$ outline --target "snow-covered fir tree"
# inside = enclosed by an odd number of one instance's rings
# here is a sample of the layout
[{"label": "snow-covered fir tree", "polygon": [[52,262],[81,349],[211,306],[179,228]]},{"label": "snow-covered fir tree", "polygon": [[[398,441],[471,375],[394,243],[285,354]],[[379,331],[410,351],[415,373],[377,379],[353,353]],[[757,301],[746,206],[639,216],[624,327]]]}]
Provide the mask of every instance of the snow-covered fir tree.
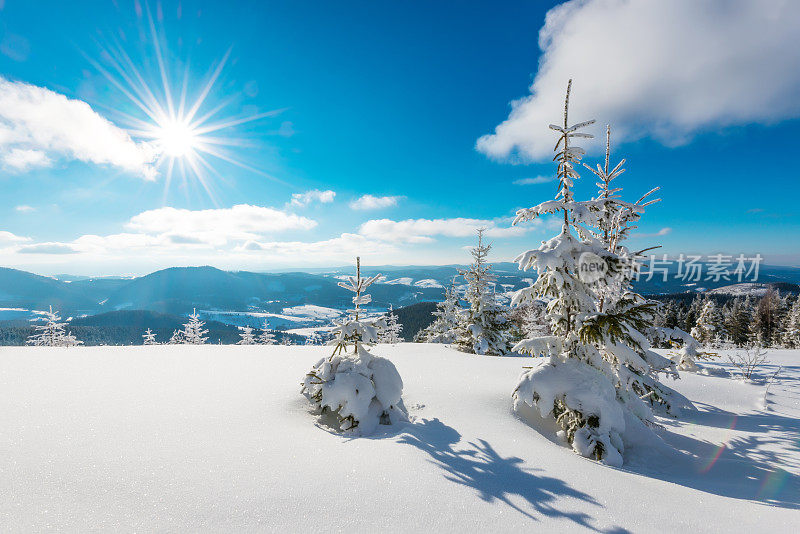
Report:
[{"label": "snow-covered fir tree", "polygon": [[702,309],[704,303],[704,299],[698,297],[698,298],[693,299],[687,311],[682,329],[687,332],[691,332],[697,324],[697,319]]},{"label": "snow-covered fir tree", "polygon": [[788,325],[788,319],[791,309],[790,297],[788,294],[781,296],[778,292],[778,298],[776,302],[774,321],[775,325],[774,329],[767,345],[770,346],[783,346],[786,329]]},{"label": "snow-covered fir tree", "polygon": [[703,350],[698,341],[688,333],[680,328],[657,327],[653,329],[653,333],[661,346],[666,346],[672,349],[669,354],[669,358],[675,365],[677,370],[693,372],[704,372],[704,369],[698,365],[698,361],[716,358],[717,354]]},{"label": "snow-covered fir tree", "polygon": [[718,346],[726,334],[722,315],[716,304],[712,298],[706,297],[696,321],[696,326],[692,329],[691,334],[701,345],[711,347]]},{"label": "snow-covered fir tree", "polygon": [[522,335],[526,338],[531,338],[547,336],[552,334],[547,316],[546,303],[542,301],[533,301],[518,307],[521,311],[520,326]]},{"label": "snow-covered fir tree", "polygon": [[208,330],[203,329],[205,322],[201,321],[200,317],[195,308],[189,317],[190,321],[183,325],[182,338],[184,344],[204,344],[208,338],[204,335],[208,333]]},{"label": "snow-covered fir tree", "polygon": [[72,333],[66,331],[67,322],[63,322],[58,312],[54,312],[51,305],[49,311],[41,313],[44,324],[40,325],[34,325],[34,333],[26,341],[27,344],[37,346],[50,346],[67,347],[76,346],[83,343],[75,338]]},{"label": "snow-covered fir tree", "polygon": [[[660,201],[660,199],[649,199],[650,195],[658,191],[660,187],[655,187],[641,197],[633,204],[621,200],[619,194],[623,188],[613,186],[612,182],[625,172],[623,159],[612,168],[610,164],[611,142],[611,127],[606,125],[606,145],[604,165],[598,163],[596,168],[583,164],[588,169],[600,180],[596,184],[599,188],[597,197],[585,207],[596,213],[596,220],[593,224],[594,228],[578,225],[574,227],[581,235],[588,234],[602,242],[607,250],[613,253],[623,252],[622,242],[628,238],[630,232],[636,228],[635,223],[639,221],[645,207]],[[621,291],[613,285],[606,289]],[[621,281],[620,286],[624,286],[626,281]]]},{"label": "snow-covered fir tree", "polygon": [[[563,125],[550,125],[560,134],[556,147],[558,191],[555,199],[517,212],[515,224],[547,214],[560,213],[563,217],[561,232],[538,248],[521,254],[516,260],[522,270],[535,269],[539,274],[533,285],[518,292],[513,299],[514,305],[537,300],[548,300],[547,313],[553,335],[522,340],[514,350],[548,356],[523,373],[513,394],[517,410],[536,408],[542,417],[554,419],[562,428],[561,434],[577,453],[614,465],[622,465],[624,432],[650,432],[646,425],[652,425],[652,413],[649,405],[638,394],[639,387],[658,392],[657,370],[669,369],[670,364],[650,350],[643,332],[652,326],[654,306],[628,289],[631,274],[626,274],[634,256],[620,242],[630,226],[644,211],[644,204],[620,201],[613,192],[588,201],[574,200],[573,183],[579,176],[576,169],[585,151],[571,144],[572,138],[592,136],[579,130],[595,121],[570,125],[568,121],[570,81],[565,100]],[[675,393],[673,410],[679,409],[680,396]],[[604,228],[602,221],[613,223]]]},{"label": "snow-covered fir tree", "polygon": [[659,326],[663,326],[667,328],[677,328],[680,323],[680,316],[678,307],[674,301],[668,301],[662,309],[663,323]]},{"label": "snow-covered fir tree", "polygon": [[261,332],[258,337],[257,342],[264,345],[273,345],[277,343],[274,333],[270,329],[267,320],[265,319],[261,328]]},{"label": "snow-covered fir tree", "polygon": [[68,331],[66,335],[62,339],[61,346],[69,347],[81,345],[83,344],[83,341],[78,340],[72,333],[71,331]]},{"label": "snow-covered fir tree", "polygon": [[[595,284],[598,297],[597,308],[606,317],[622,318],[620,326],[624,326],[628,335],[622,338],[623,342],[644,361],[644,365],[636,358],[631,359],[626,355],[619,354],[619,343],[610,344],[606,342],[600,345],[604,358],[611,363],[616,373],[615,384],[617,395],[629,404],[638,404],[629,398],[633,394],[644,400],[653,408],[660,408],[672,415],[677,415],[682,407],[690,407],[690,401],[659,381],[659,372],[674,379],[678,379],[677,368],[672,361],[650,350],[649,339],[653,337],[658,310],[655,302],[648,301],[634,291],[632,282],[637,270],[636,262],[647,249],[631,253],[623,244],[640,219],[646,208],[661,199],[649,197],[661,188],[653,188],[632,204],[621,199],[620,194],[623,188],[613,186],[612,182],[623,173],[624,159],[612,168],[610,164],[611,142],[611,127],[606,126],[606,147],[604,165],[598,164],[595,170],[584,164],[599,179],[597,196],[587,206],[592,211],[597,210],[597,222],[586,226],[578,224],[573,226],[580,235],[589,235],[603,243],[607,251],[617,256],[624,266],[611,282]],[[646,411],[638,415],[642,421],[649,424],[653,415]],[[587,335],[591,335],[594,328],[590,319],[589,324],[583,324]],[[606,325],[610,331],[615,328],[613,319]],[[602,343],[602,336],[598,335],[596,340]]]},{"label": "snow-covered fir tree", "polygon": [[[786,340],[791,338],[791,316],[797,298],[790,294],[780,296],[774,287],[768,287],[766,293],[758,299],[751,295],[728,297],[723,305],[719,303],[725,296],[701,295],[687,301],[684,296],[667,299],[664,308],[671,318],[659,322],[658,326],[677,330],[693,331],[700,336],[705,334],[707,346],[724,348],[735,347],[748,347],[754,344],[764,347],[791,347]],[[718,314],[704,309],[709,298],[716,298],[716,309],[721,319],[721,324],[718,318],[708,320],[708,316],[714,317]],[[656,340],[676,342],[680,340],[672,339],[667,336],[659,336]],[[695,339],[695,344],[699,347],[700,343]]]},{"label": "snow-covered fir tree", "polygon": [[783,335],[782,344],[788,348],[796,348],[800,347],[800,295],[795,300],[785,319],[785,327],[783,330]]},{"label": "snow-covered fir tree", "polygon": [[373,432],[379,424],[393,424],[409,419],[402,401],[402,380],[394,364],[387,359],[372,355],[365,347],[376,341],[379,331],[384,325],[383,317],[372,321],[364,319],[361,307],[371,302],[371,297],[363,292],[381,275],[363,278],[360,269],[360,259],[356,258],[356,277],[350,276],[346,282],[339,282],[339,286],[354,293],[353,306],[344,320],[336,320],[334,330],[335,338],[329,343],[335,347],[331,355],[318,361],[303,381],[302,392],[322,417],[333,421],[333,426],[341,432],[365,435]]},{"label": "snow-covered fir tree", "polygon": [[185,340],[183,330],[174,330],[167,344],[184,344]]},{"label": "snow-covered fir tree", "polygon": [[156,334],[152,332],[149,327],[142,336],[144,345],[154,345],[158,344],[156,340]]},{"label": "snow-covered fir tree", "polygon": [[707,372],[697,364],[701,360],[710,360],[716,358],[717,354],[703,350],[693,337],[689,335],[689,338],[683,343],[682,347],[671,353],[672,358],[679,370],[690,372]]},{"label": "snow-covered fir tree", "polygon": [[315,331],[316,332],[311,332],[311,333],[306,339],[305,345],[320,345],[324,344],[322,338],[319,333]]},{"label": "snow-covered fir tree", "polygon": [[751,338],[750,331],[750,325],[752,321],[753,307],[752,301],[749,297],[745,299],[734,298],[728,310],[727,316],[723,318],[730,342],[737,347],[743,347],[749,344]]},{"label": "snow-covered fir tree", "polygon": [[245,326],[240,329],[239,336],[240,334],[240,339],[236,344],[243,345],[251,345],[256,344],[256,340],[253,332],[253,328],[249,326]]},{"label": "snow-covered fir tree", "polygon": [[438,343],[452,343],[456,340],[459,323],[459,317],[462,310],[459,304],[458,296],[454,280],[450,287],[446,289],[445,297],[444,301],[437,303],[437,309],[431,313],[435,318],[433,322],[427,327],[417,333],[414,340],[417,342]]},{"label": "snow-covered fir tree", "polygon": [[492,273],[492,266],[486,261],[492,245],[483,244],[483,229],[478,229],[478,245],[470,250],[473,260],[472,264],[465,270],[459,271],[467,283],[464,297],[467,307],[460,312],[457,333],[456,346],[463,351],[483,355],[503,355],[511,352],[510,330],[513,325],[506,316],[506,311],[497,304],[494,288],[495,277]]},{"label": "snow-covered fir tree", "polygon": [[399,323],[398,317],[394,312],[391,304],[385,318],[386,325],[379,333],[379,342],[382,343],[393,344],[400,343],[404,341],[401,335],[403,325]]}]

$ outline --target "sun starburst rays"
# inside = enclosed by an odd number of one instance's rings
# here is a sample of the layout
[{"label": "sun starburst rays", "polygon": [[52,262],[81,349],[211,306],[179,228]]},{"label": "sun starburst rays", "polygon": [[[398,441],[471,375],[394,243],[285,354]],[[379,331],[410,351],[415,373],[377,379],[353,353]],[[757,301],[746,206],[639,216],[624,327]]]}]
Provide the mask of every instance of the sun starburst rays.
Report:
[{"label": "sun starburst rays", "polygon": [[103,48],[100,61],[88,58],[97,71],[133,105],[134,111],[113,110],[133,138],[145,145],[153,154],[152,166],[164,177],[164,201],[176,175],[180,177],[183,187],[195,180],[212,200],[217,203],[212,180],[226,181],[217,168],[218,163],[230,164],[271,179],[281,181],[237,157],[236,149],[255,145],[254,141],[235,136],[235,128],[248,123],[278,115],[283,109],[241,115],[224,113],[237,98],[237,94],[215,99],[214,91],[231,54],[231,48],[210,68],[201,82],[193,83],[188,63],[182,69],[182,74],[173,79],[165,56],[166,40],[158,31],[147,9],[147,28],[150,34],[155,66],[151,82],[117,40]]}]

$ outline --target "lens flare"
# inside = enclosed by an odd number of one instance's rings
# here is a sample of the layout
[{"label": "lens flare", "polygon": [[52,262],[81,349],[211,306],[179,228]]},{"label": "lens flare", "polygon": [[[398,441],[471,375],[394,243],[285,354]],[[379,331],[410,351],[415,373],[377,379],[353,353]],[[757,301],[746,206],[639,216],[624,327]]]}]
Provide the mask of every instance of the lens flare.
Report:
[{"label": "lens flare", "polygon": [[[718,446],[715,452],[709,460],[705,464],[700,467],[700,473],[706,473],[710,471],[722,455],[727,448],[727,443],[723,443]],[[736,424],[738,419],[738,415],[734,415],[731,420],[728,430],[731,434],[736,427]]]},{"label": "lens flare", "polygon": [[770,500],[778,496],[779,495],[791,478],[791,474],[782,468],[776,468],[769,472],[769,473],[760,486],[757,498]]}]

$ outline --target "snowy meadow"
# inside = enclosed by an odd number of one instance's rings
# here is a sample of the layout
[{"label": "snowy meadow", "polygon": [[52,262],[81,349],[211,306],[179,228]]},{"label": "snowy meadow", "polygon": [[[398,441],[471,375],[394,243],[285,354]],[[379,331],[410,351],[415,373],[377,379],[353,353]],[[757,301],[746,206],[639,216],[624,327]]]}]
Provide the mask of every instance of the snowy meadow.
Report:
[{"label": "snowy meadow", "polygon": [[[240,346],[186,346],[55,348],[6,348],[0,359],[0,485],[4,496],[0,508],[5,530],[16,531],[65,530],[320,531],[324,530],[509,531],[528,528],[567,531],[645,532],[716,531],[792,532],[800,519],[800,351],[773,350],[757,380],[744,382],[729,375],[735,370],[723,360],[707,364],[709,375],[682,372],[673,386],[697,405],[698,410],[679,419],[658,418],[660,443],[629,443],[624,466],[614,469],[576,455],[563,441],[551,438],[545,422],[534,413],[518,414],[511,409],[510,386],[531,359],[468,355],[438,344],[376,345],[371,351],[394,361],[404,380],[403,396],[411,421],[390,427],[366,439],[342,436],[321,425],[300,393],[299,377],[329,351],[326,347]],[[782,371],[768,390],[764,380],[780,366]]]}]

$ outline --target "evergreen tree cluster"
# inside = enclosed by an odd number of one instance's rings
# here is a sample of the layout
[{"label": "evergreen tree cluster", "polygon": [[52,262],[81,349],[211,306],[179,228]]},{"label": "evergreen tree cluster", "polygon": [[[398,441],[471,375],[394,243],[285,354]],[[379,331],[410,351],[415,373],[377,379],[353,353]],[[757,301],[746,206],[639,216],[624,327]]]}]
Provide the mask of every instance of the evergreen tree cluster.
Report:
[{"label": "evergreen tree cluster", "polygon": [[69,347],[76,346],[83,343],[74,336],[71,331],[66,330],[68,322],[63,322],[58,312],[53,310],[51,305],[49,311],[41,313],[44,324],[34,325],[34,333],[27,338],[26,343],[35,346],[64,347]]},{"label": "evergreen tree cluster", "polygon": [[445,300],[437,305],[437,309],[433,313],[435,319],[428,327],[418,332],[414,340],[418,342],[443,343],[452,344],[461,351],[484,355],[504,355],[512,352],[514,343],[521,338],[521,323],[525,320],[518,314],[512,315],[511,310],[499,303],[495,291],[496,279],[492,272],[492,266],[486,261],[492,246],[483,242],[483,229],[478,229],[478,244],[470,251],[473,261],[468,268],[458,272],[465,282],[463,293],[459,295],[455,278],[451,287],[446,289]]},{"label": "evergreen tree cluster", "polygon": [[660,297],[661,303],[655,324],[660,327],[677,328],[690,333],[704,347],[721,348],[744,347],[755,344],[765,347],[786,348],[800,348],[800,297],[787,292],[783,294],[775,288],[769,288],[765,294],[759,297],[751,296],[735,296],[715,294],[698,295],[688,298],[689,294],[673,295]]},{"label": "evergreen tree cluster", "polygon": [[257,344],[270,345],[276,344],[275,335],[269,330],[267,320],[265,320],[261,329],[261,333],[258,335],[255,334],[255,328],[248,326],[242,327],[239,333],[241,339],[235,344],[244,345],[253,345]]}]

